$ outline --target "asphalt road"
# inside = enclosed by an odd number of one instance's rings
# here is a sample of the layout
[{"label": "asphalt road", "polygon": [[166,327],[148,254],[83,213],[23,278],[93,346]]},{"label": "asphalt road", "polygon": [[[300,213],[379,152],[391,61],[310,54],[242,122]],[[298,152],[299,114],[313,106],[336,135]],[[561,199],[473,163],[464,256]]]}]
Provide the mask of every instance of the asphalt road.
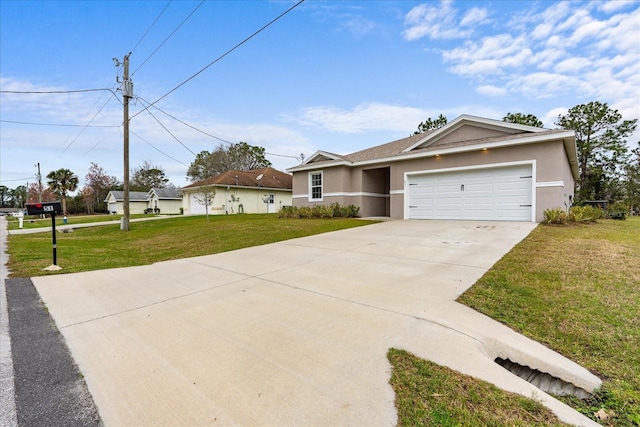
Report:
[{"label": "asphalt road", "polygon": [[82,375],[77,368],[61,335],[29,278],[6,279],[6,293],[8,305],[8,316],[13,360],[15,401],[18,426],[101,426],[102,422]]}]

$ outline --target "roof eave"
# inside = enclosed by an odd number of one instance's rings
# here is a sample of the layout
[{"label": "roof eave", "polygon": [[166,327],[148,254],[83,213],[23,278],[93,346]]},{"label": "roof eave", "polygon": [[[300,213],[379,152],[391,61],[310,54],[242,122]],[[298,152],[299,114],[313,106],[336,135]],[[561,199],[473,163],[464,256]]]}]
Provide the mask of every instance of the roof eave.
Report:
[{"label": "roof eave", "polygon": [[308,170],[312,170],[321,169],[325,167],[346,166],[351,166],[355,163],[344,160],[334,161],[319,163],[304,164],[302,165],[296,166],[286,169],[287,172],[296,172]]}]

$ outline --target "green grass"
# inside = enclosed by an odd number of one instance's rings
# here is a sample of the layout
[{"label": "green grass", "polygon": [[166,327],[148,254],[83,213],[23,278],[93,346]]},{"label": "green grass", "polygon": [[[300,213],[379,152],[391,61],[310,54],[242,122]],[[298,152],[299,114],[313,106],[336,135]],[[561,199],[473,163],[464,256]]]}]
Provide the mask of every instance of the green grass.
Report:
[{"label": "green grass", "polygon": [[488,426],[499,427],[532,426],[563,426],[554,414],[539,403],[527,398],[504,391],[488,383],[459,373],[450,369],[419,358],[403,350],[390,349],[387,356],[393,367],[390,382],[395,391],[399,427],[416,426]]},{"label": "green grass", "polygon": [[593,419],[593,413],[603,407],[611,417],[608,426],[640,426],[640,217],[624,221],[602,220],[597,224],[576,226],[539,226],[523,241],[488,271],[476,284],[460,297],[459,301],[546,345],[589,369],[604,380],[603,388],[588,402],[569,397],[561,399]]},{"label": "green grass", "polygon": [[154,221],[131,223],[129,232],[120,231],[119,224],[75,229],[73,233],[57,233],[57,264],[64,269],[56,273],[42,271],[52,263],[52,242],[51,233],[9,235],[9,267],[12,277],[27,277],[149,264],[160,261],[211,254],[316,234],[369,224],[375,222],[355,219],[330,219],[290,220],[278,219],[275,214],[254,214],[250,215],[211,216],[208,222],[204,216],[180,216]]}]

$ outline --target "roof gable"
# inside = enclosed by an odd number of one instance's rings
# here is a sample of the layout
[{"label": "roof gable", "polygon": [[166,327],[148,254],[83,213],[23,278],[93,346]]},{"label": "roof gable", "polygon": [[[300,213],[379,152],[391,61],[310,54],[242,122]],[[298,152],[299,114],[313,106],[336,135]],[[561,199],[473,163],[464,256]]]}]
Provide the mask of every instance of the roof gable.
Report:
[{"label": "roof gable", "polygon": [[476,140],[482,140],[488,138],[494,138],[519,134],[529,134],[546,131],[547,129],[483,118],[469,115],[461,115],[450,123],[425,135],[418,141],[403,150],[407,152],[431,146],[444,145],[464,141],[468,142]]},{"label": "roof gable", "polygon": [[344,157],[337,154],[325,151],[319,150],[309,157],[303,164],[307,164],[321,162],[329,161],[344,160]]}]

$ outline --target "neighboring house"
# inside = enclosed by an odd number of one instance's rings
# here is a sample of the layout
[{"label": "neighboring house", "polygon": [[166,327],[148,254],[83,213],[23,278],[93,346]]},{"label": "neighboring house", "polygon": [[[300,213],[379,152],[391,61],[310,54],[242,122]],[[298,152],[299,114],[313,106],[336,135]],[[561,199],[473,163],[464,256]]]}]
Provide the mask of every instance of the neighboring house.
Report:
[{"label": "neighboring house", "polygon": [[292,183],[290,175],[271,168],[263,168],[249,171],[240,171],[232,170],[211,178],[191,184],[182,188],[183,206],[184,214],[205,214],[204,195],[202,190],[207,188],[215,191],[215,196],[208,208],[209,214],[262,213],[275,213],[283,206],[291,205]]},{"label": "neighboring house", "polygon": [[[139,192],[129,191],[129,214],[142,214],[148,207],[149,202],[148,201],[147,192]],[[105,203],[107,203],[109,213],[122,215],[124,212],[123,206],[124,196],[124,191],[119,191],[111,190],[105,199]]]},{"label": "neighboring house", "polygon": [[298,206],[326,205],[336,202],[345,205],[353,204],[360,207],[360,215],[364,217],[378,216],[402,219],[448,219],[524,221],[542,221],[544,209],[559,207],[566,208],[571,205],[574,192],[574,180],[578,178],[577,152],[574,131],[546,129],[463,115],[441,128],[346,155],[318,151],[299,166],[288,169],[293,175],[293,205]]},{"label": "neighboring house", "polygon": [[148,203],[147,209],[152,209],[155,213],[169,214],[177,214],[181,213],[182,203],[182,196],[180,190],[175,188],[153,188],[147,193]]}]

